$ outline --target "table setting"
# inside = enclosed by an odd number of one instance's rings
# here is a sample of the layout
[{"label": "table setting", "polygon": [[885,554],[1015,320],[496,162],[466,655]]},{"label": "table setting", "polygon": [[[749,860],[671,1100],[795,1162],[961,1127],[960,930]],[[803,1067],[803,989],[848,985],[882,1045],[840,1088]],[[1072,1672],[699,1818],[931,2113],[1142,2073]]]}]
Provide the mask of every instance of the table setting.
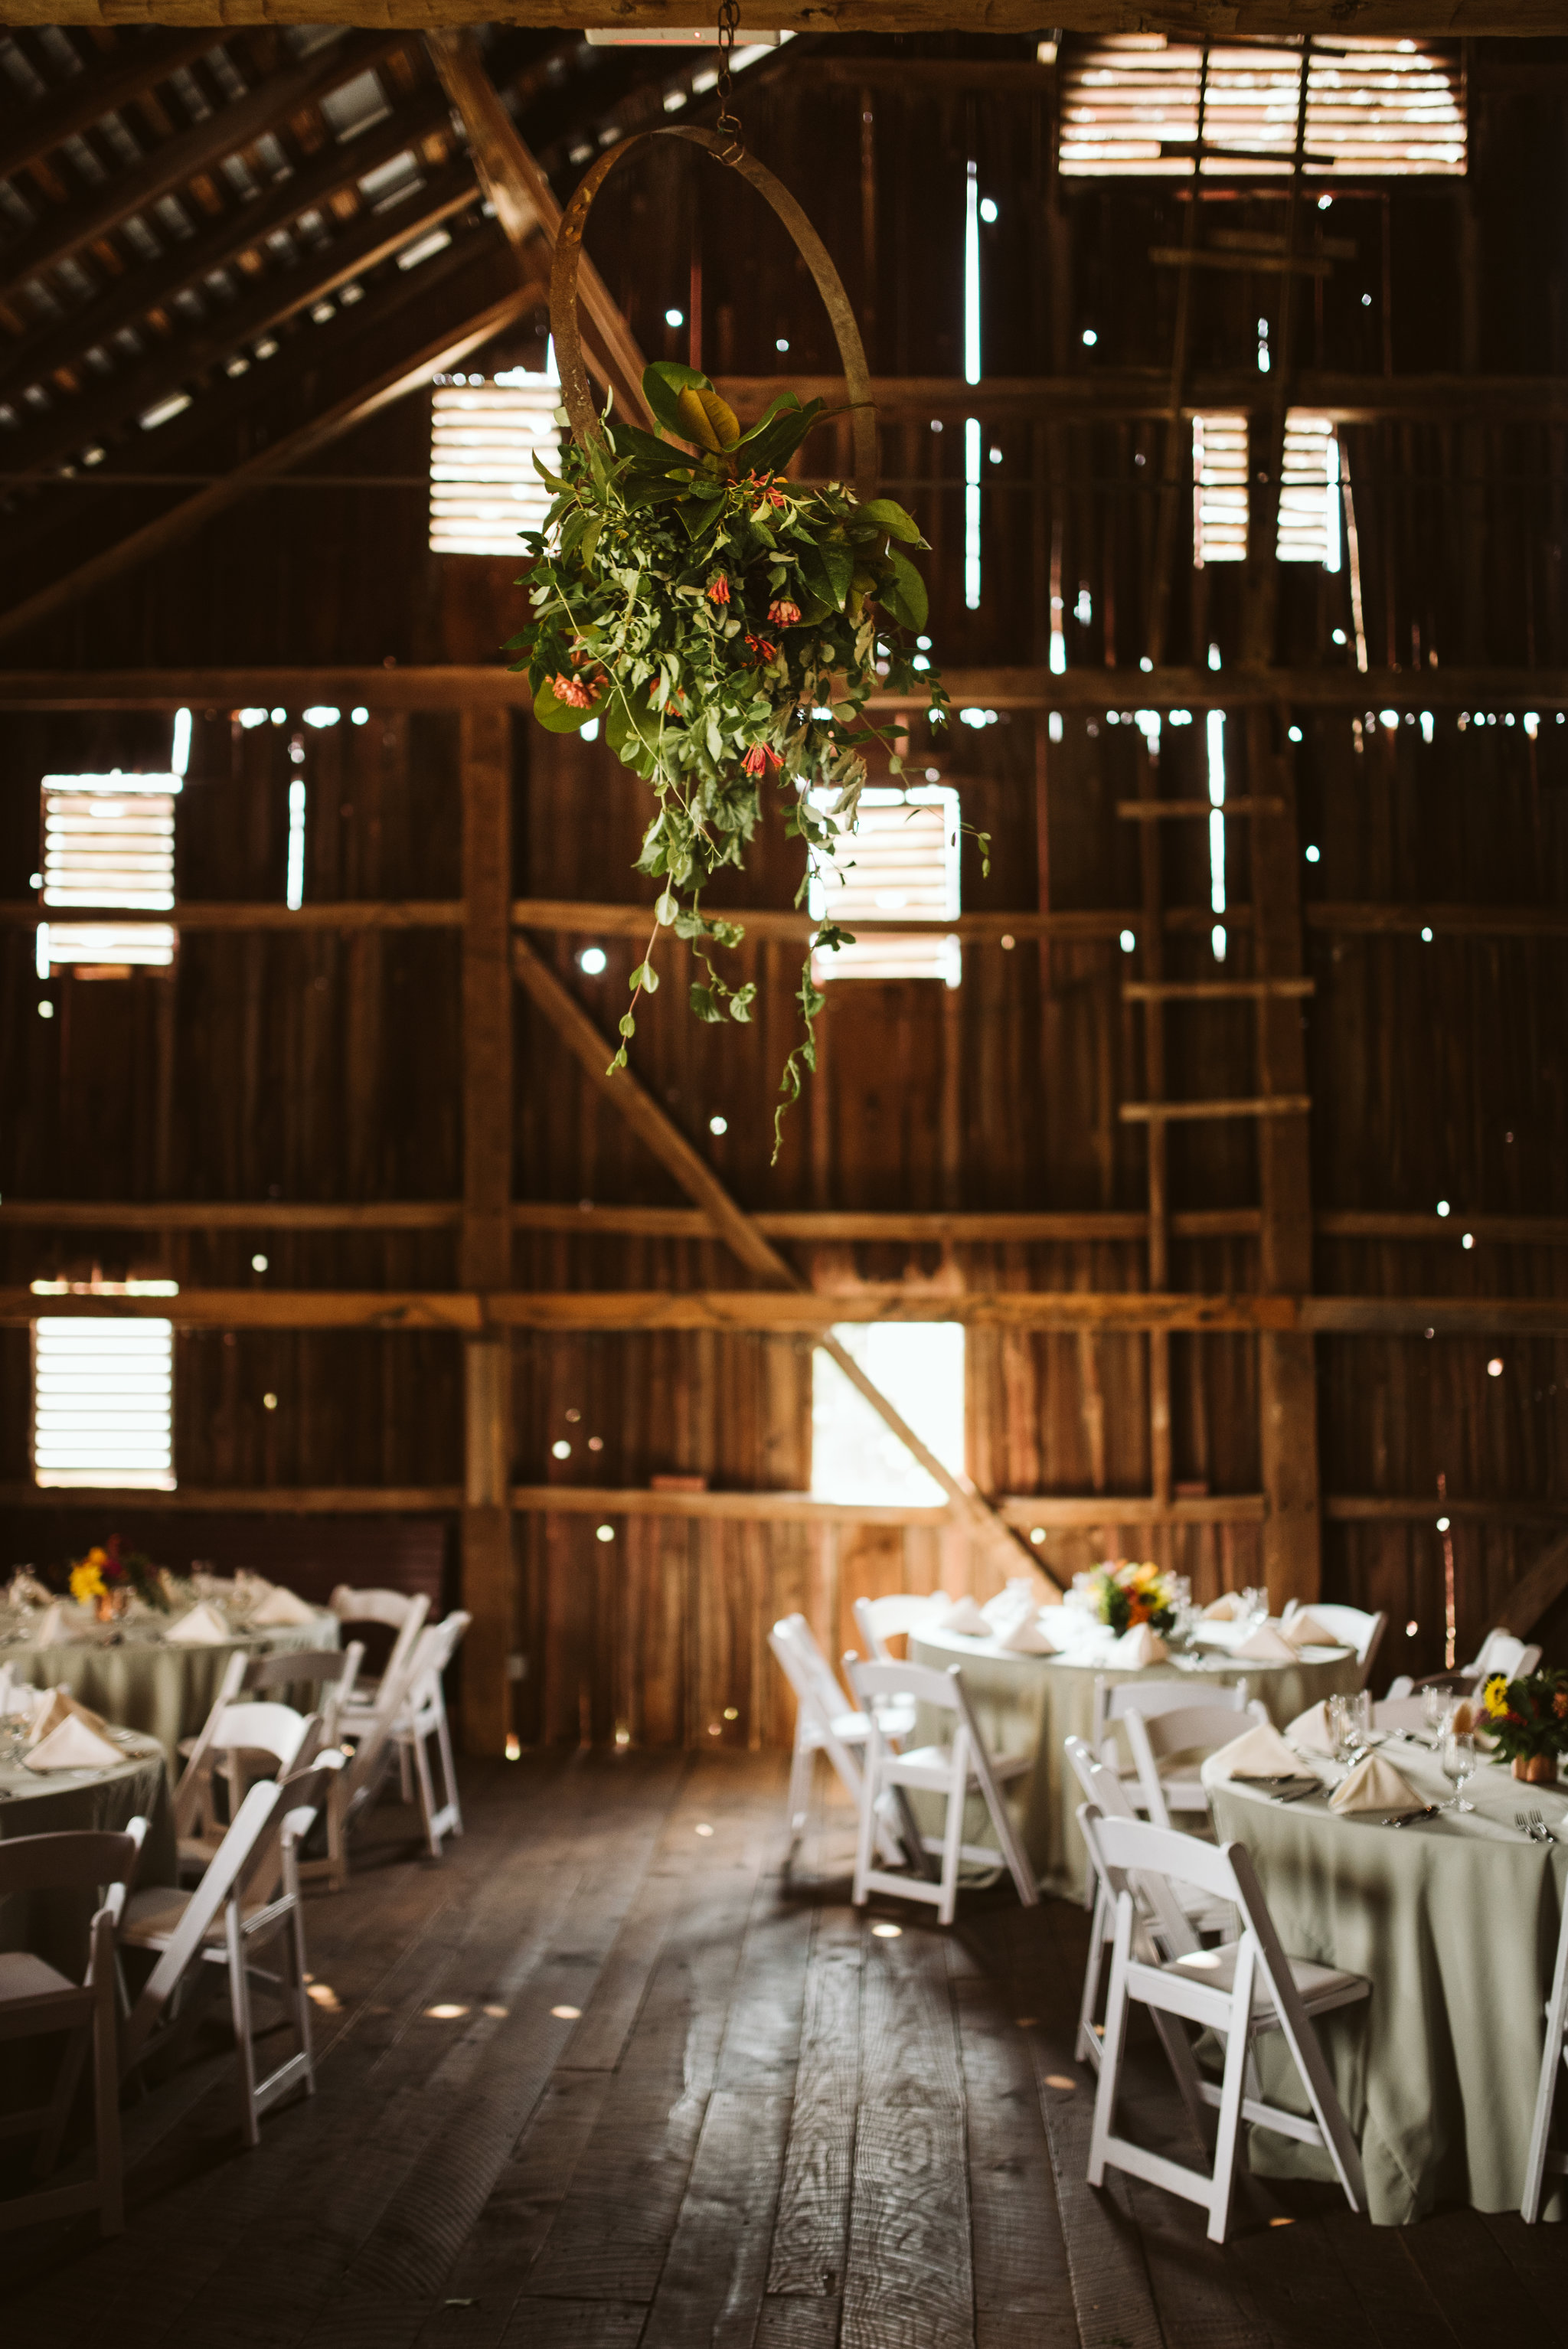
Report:
[{"label": "table setting", "polygon": [[1069,1894],[1081,1888],[1085,1860],[1074,1814],[1081,1796],[1062,1753],[1067,1736],[1094,1739],[1096,1681],[1190,1679],[1194,1705],[1206,1702],[1215,1688],[1243,1682],[1279,1728],[1329,1696],[1355,1690],[1361,1671],[1353,1650],[1318,1636],[1309,1615],[1284,1627],[1270,1618],[1265,1592],[1230,1593],[1204,1610],[1193,1606],[1187,1582],[1146,1562],[1122,1561],[1078,1577],[1062,1603],[1041,1607],[1033,1578],[1018,1578],[983,1608],[970,1598],[934,1597],[929,1618],[908,1635],[910,1660],[940,1669],[959,1661],[966,1692],[993,1753],[1032,1755],[1034,1771],[1014,1789],[1020,1835],[1043,1887]]},{"label": "table setting", "polygon": [[[1485,2211],[1518,2209],[1542,2049],[1543,2018],[1568,1875],[1568,1789],[1534,1775],[1508,1725],[1507,1687],[1473,1705],[1433,1690],[1423,1723],[1378,1731],[1366,1697],[1351,1693],[1315,1705],[1280,1731],[1258,1724],[1204,1761],[1202,1775],[1219,1838],[1246,1844],[1284,1942],[1295,1954],[1364,1975],[1375,1987],[1366,2008],[1318,2026],[1342,2101],[1361,2146],[1373,2220],[1403,2224],[1454,2200]],[[1317,2152],[1260,2133],[1252,2148],[1255,2165],[1274,2175],[1326,2175]],[[1289,2096],[1288,2064],[1275,2073],[1264,2056],[1265,2091]]]},{"label": "table setting", "polygon": [[230,1660],[237,1651],[261,1655],[339,1646],[338,1619],[261,1576],[242,1572],[231,1579],[201,1570],[179,1577],[110,1542],[72,1564],[61,1589],[26,1567],[15,1571],[0,1597],[0,1664],[34,1687],[67,1687],[83,1704],[108,1719],[156,1740],[173,1769],[181,1739],[198,1731],[211,1710]]}]

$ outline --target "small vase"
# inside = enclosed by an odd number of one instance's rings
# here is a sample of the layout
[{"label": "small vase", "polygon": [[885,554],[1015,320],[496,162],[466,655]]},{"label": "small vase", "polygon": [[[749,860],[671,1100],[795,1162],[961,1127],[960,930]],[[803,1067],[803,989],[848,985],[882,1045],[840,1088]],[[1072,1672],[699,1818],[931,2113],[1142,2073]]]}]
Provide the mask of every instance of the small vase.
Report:
[{"label": "small vase", "polygon": [[1553,1754],[1538,1754],[1530,1756],[1516,1756],[1511,1763],[1512,1775],[1519,1780],[1540,1785],[1552,1785],[1556,1784],[1556,1759]]}]

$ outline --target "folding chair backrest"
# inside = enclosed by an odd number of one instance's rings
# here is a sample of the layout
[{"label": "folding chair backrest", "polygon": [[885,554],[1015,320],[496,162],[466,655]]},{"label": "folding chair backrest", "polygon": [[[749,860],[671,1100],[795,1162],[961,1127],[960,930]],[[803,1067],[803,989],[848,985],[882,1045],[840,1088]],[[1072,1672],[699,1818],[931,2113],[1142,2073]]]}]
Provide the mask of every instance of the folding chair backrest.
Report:
[{"label": "folding chair backrest", "polygon": [[852,1700],[845,1694],[803,1615],[798,1613],[775,1622],[769,1643],[800,1702],[829,1721],[855,1710]]},{"label": "folding chair backrest", "polygon": [[1290,1601],[1285,1607],[1283,1621],[1288,1623],[1300,1614],[1308,1614],[1341,1644],[1352,1649],[1360,1663],[1369,1664],[1386,1625],[1386,1613],[1365,1610],[1341,1602]]},{"label": "folding chair backrest", "polygon": [[956,1667],[935,1669],[904,1661],[867,1662],[850,1655],[844,1660],[861,1709],[866,1711],[892,1698],[909,1697],[920,1703],[961,1715],[975,1734],[974,1726]]},{"label": "folding chair backrest", "polygon": [[1532,1646],[1498,1626],[1488,1632],[1472,1663],[1465,1668],[1466,1673],[1486,1677],[1501,1671],[1511,1680],[1528,1675],[1539,1663],[1542,1651],[1539,1646]]},{"label": "folding chair backrest", "polygon": [[122,2074],[136,2063],[185,1972],[200,1960],[206,1932],[253,1866],[258,1849],[275,1819],[285,1816],[290,1805],[286,1784],[269,1779],[258,1782],[247,1793],[131,2010],[122,2043]]},{"label": "folding chair backrest", "polygon": [[67,1830],[0,1840],[0,1899],[32,1891],[103,1889],[119,1895],[117,1910],[134,1878],[148,1828],[147,1819],[137,1816],[123,1831]]},{"label": "folding chair backrest", "polygon": [[[332,1612],[342,1621],[362,1621],[377,1623],[396,1630],[401,1628],[417,1600],[412,1595],[384,1588],[356,1588],[342,1584],[333,1589],[328,1602]],[[427,1597],[424,1611],[428,1612],[429,1602]]]},{"label": "folding chair backrest", "polygon": [[855,1600],[852,1612],[864,1651],[870,1661],[882,1662],[894,1661],[886,1644],[888,1640],[917,1630],[930,1617],[934,1602],[932,1598],[911,1594],[893,1594],[875,1599],[861,1598]]},{"label": "folding chair backrest", "polygon": [[[1191,1885],[1216,1899],[1240,1907],[1241,1894],[1232,1856],[1241,1846],[1218,1848],[1194,1837],[1155,1826],[1141,1819],[1109,1816],[1086,1805],[1093,1837],[1112,1884],[1119,1891],[1121,1880],[1136,1877],[1150,1892],[1156,1885]],[[1180,1915],[1180,1906],[1172,1893],[1171,1905]],[[1185,1929],[1190,1944],[1191,1929]]]},{"label": "folding chair backrest", "polygon": [[454,1609],[438,1624],[425,1627],[412,1653],[410,1677],[416,1701],[420,1701],[434,1682],[438,1684],[471,1623],[471,1614]]},{"label": "folding chair backrest", "polygon": [[1064,1740],[1064,1750],[1088,1802],[1094,1804],[1106,1815],[1131,1818],[1137,1816],[1119,1774],[1103,1762],[1086,1741],[1074,1735]]},{"label": "folding chair backrest", "polygon": [[[1205,1702],[1129,1715],[1130,1738],[1142,1740],[1156,1762],[1179,1753],[1217,1750],[1242,1733],[1236,1718],[1236,1707]],[[1268,1722],[1266,1708],[1256,1699],[1246,1706],[1246,1713],[1262,1725]],[[1136,1721],[1136,1731],[1130,1726]]]},{"label": "folding chair backrest", "polygon": [[284,1878],[284,1842],[303,1842],[339,1775],[348,1766],[347,1757],[337,1748],[315,1754],[308,1766],[290,1773],[278,1781],[284,1800],[277,1806],[243,1872],[238,1896],[245,1906],[274,1899]]},{"label": "folding chair backrest", "polygon": [[251,1658],[244,1665],[241,1692],[247,1696],[258,1695],[266,1691],[310,1683],[322,1687],[353,1678],[349,1669],[350,1660],[363,1657],[363,1645],[355,1641],[346,1648],[302,1651],[285,1651]]},{"label": "folding chair backrest", "polygon": [[298,1763],[308,1729],[321,1725],[319,1714],[304,1714],[281,1702],[240,1701],[227,1704],[218,1721],[207,1750],[212,1754],[242,1751],[270,1754],[281,1773]]},{"label": "folding chair backrest", "polygon": [[[1179,1680],[1141,1680],[1113,1682],[1102,1675],[1097,1675],[1094,1687],[1091,1741],[1098,1752],[1104,1750],[1110,1723],[1136,1712],[1147,1716],[1189,1707],[1192,1701],[1191,1682]],[[1220,1683],[1205,1694],[1205,1701],[1242,1713],[1247,1702],[1247,1684],[1244,1680],[1233,1684]]]},{"label": "folding chair backrest", "polygon": [[177,1834],[187,1831],[206,1779],[208,1753],[223,1711],[238,1697],[245,1676],[247,1659],[242,1650],[228,1658],[216,1697],[201,1729],[198,1733],[173,1795],[174,1819]]}]

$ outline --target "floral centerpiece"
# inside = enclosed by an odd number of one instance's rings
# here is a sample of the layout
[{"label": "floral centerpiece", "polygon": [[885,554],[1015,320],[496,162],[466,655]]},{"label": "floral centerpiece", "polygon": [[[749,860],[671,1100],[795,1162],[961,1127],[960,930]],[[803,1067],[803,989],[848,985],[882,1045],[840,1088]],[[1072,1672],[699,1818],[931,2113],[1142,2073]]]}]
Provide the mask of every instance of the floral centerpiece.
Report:
[{"label": "floral centerpiece", "polygon": [[143,1553],[127,1548],[119,1535],[111,1536],[104,1546],[94,1546],[83,1557],[71,1563],[66,1576],[71,1599],[80,1605],[93,1605],[101,1619],[108,1619],[124,1609],[133,1597],[162,1610],[168,1606],[161,1570]]},{"label": "floral centerpiece", "polygon": [[1481,1717],[1475,1726],[1490,1736],[1500,1757],[1511,1763],[1514,1776],[1540,1784],[1555,1780],[1557,1757],[1568,1749],[1568,1671],[1548,1668],[1511,1681],[1501,1672],[1489,1676],[1481,1693]]},{"label": "floral centerpiece", "polygon": [[[901,695],[941,721],[948,706],[936,674],[909,639],[927,624],[926,588],[906,549],[927,545],[908,512],[891,498],[861,501],[843,483],[806,488],[783,471],[824,409],[785,391],[748,429],[698,370],[658,361],[642,378],[657,437],[605,416],[600,435],[565,442],[558,476],[533,460],[554,495],[542,529],[524,533],[533,617],[511,644],[531,679],[534,717],[558,733],[601,720],[609,748],[651,786],[656,802],[634,868],[662,882],[649,948],[634,970],[613,1067],[624,1066],[639,995],[656,990],[655,949],[661,927],[689,942],[703,968],[690,988],[690,1009],[703,1021],[750,1020],[755,984],[729,985],[713,953],[739,944],[743,928],[701,911],[702,887],[723,866],[741,866],[762,812],[764,785],[780,791],[788,832],[806,843],[800,904],[854,825],[871,743],[884,740],[864,716],[872,691]],[[810,956],[852,940],[828,917],[814,931],[797,997],[806,1032],[784,1065],[776,1127],[815,1061],[812,1022],[824,999],[812,979]],[[885,767],[896,778],[903,761],[889,740]]]},{"label": "floral centerpiece", "polygon": [[1178,1596],[1173,1578],[1150,1562],[1122,1562],[1104,1565],[1074,1578],[1074,1591],[1078,1602],[1119,1636],[1138,1625],[1145,1624],[1161,1635],[1175,1628]]}]

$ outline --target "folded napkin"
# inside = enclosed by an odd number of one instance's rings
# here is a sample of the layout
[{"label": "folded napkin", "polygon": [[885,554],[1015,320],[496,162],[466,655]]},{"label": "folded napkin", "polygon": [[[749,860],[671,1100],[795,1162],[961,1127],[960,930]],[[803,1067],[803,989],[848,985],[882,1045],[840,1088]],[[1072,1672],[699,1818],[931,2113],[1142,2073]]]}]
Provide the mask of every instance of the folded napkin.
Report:
[{"label": "folded napkin", "polygon": [[1058,1652],[1056,1642],[1035,1610],[1016,1617],[1006,1628],[997,1634],[997,1645],[1011,1652],[1025,1654],[1054,1654]]},{"label": "folded napkin", "polygon": [[1228,1622],[1238,1619],[1243,1611],[1242,1600],[1235,1594],[1226,1593],[1202,1609],[1203,1620]]},{"label": "folded napkin", "polygon": [[76,1719],[96,1733],[105,1728],[104,1717],[84,1705],[64,1686],[40,1692],[35,1708],[30,1732],[30,1741],[35,1746],[67,1720]]},{"label": "folded napkin", "polygon": [[1264,1622],[1233,1650],[1235,1660],[1276,1662],[1294,1662],[1296,1659],[1296,1651],[1287,1640],[1271,1624]]},{"label": "folded napkin", "polygon": [[1119,1668],[1140,1669],[1168,1659],[1169,1651],[1164,1640],[1145,1623],[1132,1627],[1117,1641],[1111,1652],[1110,1661]]},{"label": "folded napkin", "polygon": [[52,1596],[45,1584],[27,1567],[20,1567],[14,1571],[6,1587],[5,1597],[8,1603],[14,1607],[33,1606],[48,1606]]},{"label": "folded napkin", "polygon": [[1297,1650],[1309,1645],[1339,1647],[1345,1644],[1307,1611],[1303,1611],[1281,1625],[1281,1635],[1291,1647]]},{"label": "folded napkin", "polygon": [[1350,1772],[1330,1797],[1329,1807],[1344,1815],[1368,1812],[1396,1813],[1419,1810],[1427,1807],[1421,1796],[1415,1793],[1398,1771],[1379,1755],[1370,1755]]},{"label": "folded napkin", "polygon": [[1231,1779],[1268,1779],[1303,1775],[1301,1764],[1281,1735],[1270,1723],[1257,1723],[1210,1756],[1206,1767],[1216,1775]]},{"label": "folded napkin", "polygon": [[261,1627],[306,1626],[315,1619],[315,1611],[288,1588],[270,1586],[266,1595],[253,1609],[248,1619],[252,1625]]},{"label": "folded napkin", "polygon": [[101,1769],[119,1765],[123,1757],[115,1748],[73,1714],[67,1717],[25,1756],[26,1767],[44,1774],[54,1770]]},{"label": "folded napkin", "polygon": [[239,1601],[258,1604],[268,1597],[276,1587],[267,1578],[243,1568],[238,1570],[234,1578],[234,1599]]},{"label": "folded napkin", "polygon": [[211,1604],[203,1600],[169,1628],[165,1635],[169,1641],[186,1644],[230,1644],[233,1635]]},{"label": "folded napkin", "polygon": [[990,1637],[992,1627],[973,1598],[965,1595],[942,1602],[939,1599],[934,1623],[934,1629],[979,1638]]},{"label": "folded napkin", "polygon": [[1336,1751],[1328,1719],[1327,1705],[1326,1700],[1310,1707],[1288,1724],[1288,1734],[1295,1745],[1332,1759]]},{"label": "folded napkin", "polygon": [[28,1643],[43,1646],[68,1643],[86,1635],[88,1628],[88,1621],[75,1608],[57,1599],[48,1606],[36,1628],[28,1628]]}]

